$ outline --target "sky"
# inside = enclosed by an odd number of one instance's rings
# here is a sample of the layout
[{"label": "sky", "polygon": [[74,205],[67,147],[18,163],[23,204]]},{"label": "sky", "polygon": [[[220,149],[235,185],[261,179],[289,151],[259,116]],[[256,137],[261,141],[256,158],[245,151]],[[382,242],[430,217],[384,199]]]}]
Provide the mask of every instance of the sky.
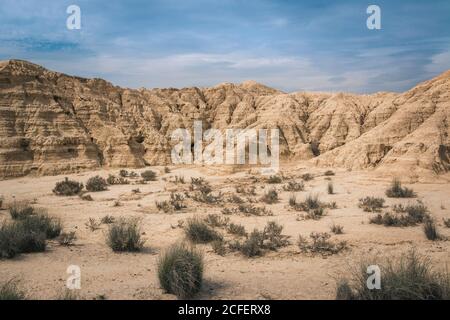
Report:
[{"label": "sky", "polygon": [[[135,88],[212,86],[225,82],[239,83],[250,79],[287,92],[302,91],[342,91],[360,93],[371,93],[381,91],[405,91],[420,83],[450,69],[450,0],[390,0],[386,1],[328,0],[283,1],[265,0],[105,0],[0,0],[0,60],[23,59],[42,65],[49,69],[79,76],[102,78],[124,87]],[[66,11],[69,5],[78,5],[81,10],[81,30],[69,30],[65,24],[69,15]],[[378,5],[381,10],[381,30],[368,30],[366,21],[370,15],[366,12],[368,5]]]}]

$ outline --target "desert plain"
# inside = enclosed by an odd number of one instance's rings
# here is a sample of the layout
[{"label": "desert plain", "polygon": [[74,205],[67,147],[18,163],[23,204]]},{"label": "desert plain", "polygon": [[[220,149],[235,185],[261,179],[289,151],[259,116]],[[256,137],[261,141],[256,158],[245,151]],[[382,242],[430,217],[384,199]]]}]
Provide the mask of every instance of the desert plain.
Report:
[{"label": "desert plain", "polygon": [[[40,299],[55,299],[65,290],[68,265],[78,265],[81,269],[81,288],[77,294],[84,299],[175,299],[174,295],[166,294],[160,287],[157,275],[157,256],[172,244],[185,239],[182,221],[195,216],[204,218],[211,213],[229,218],[231,222],[245,226],[246,230],[262,229],[268,221],[275,221],[283,226],[283,234],[289,236],[289,244],[275,251],[269,251],[261,256],[248,258],[237,252],[227,252],[222,256],[215,253],[209,244],[200,244],[196,246],[205,256],[205,273],[204,284],[197,299],[335,299],[337,281],[346,275],[363,260],[372,257],[394,259],[414,248],[421,254],[428,256],[437,270],[445,270],[450,262],[450,241],[431,241],[426,238],[421,225],[406,227],[389,227],[369,223],[369,217],[376,214],[365,212],[359,206],[359,199],[369,196],[386,198],[385,211],[395,204],[407,204],[422,200],[437,221],[438,229],[443,236],[450,237],[450,230],[442,224],[444,218],[450,218],[449,175],[444,175],[421,182],[403,181],[418,194],[415,199],[395,199],[386,197],[384,193],[392,179],[368,172],[333,169],[334,176],[323,175],[327,169],[298,164],[284,163],[281,168],[283,183],[267,184],[267,177],[260,175],[257,169],[233,166],[201,167],[170,167],[170,173],[165,173],[164,167],[151,167],[157,174],[157,180],[143,184],[134,184],[109,186],[107,191],[89,193],[94,201],[86,201],[77,196],[66,197],[56,196],[52,191],[55,183],[66,177],[78,181],[86,182],[88,178],[97,175],[107,178],[109,174],[118,174],[118,170],[104,170],[55,176],[25,177],[0,181],[0,189],[5,197],[4,204],[16,200],[26,200],[38,207],[46,208],[49,214],[61,218],[65,231],[75,231],[77,239],[71,247],[62,246],[55,240],[50,240],[46,252],[25,254],[0,262],[0,279],[20,278],[30,297]],[[274,214],[269,216],[244,215],[238,212],[223,216],[223,208],[234,208],[236,204],[225,201],[217,206],[185,199],[186,209],[167,213],[156,208],[155,202],[169,199],[170,193],[187,191],[191,177],[202,177],[211,184],[214,193],[221,192],[225,200],[235,193],[237,187],[256,187],[256,194],[252,197],[258,206],[263,205]],[[142,224],[142,236],[146,241],[142,251],[135,253],[115,253],[106,244],[107,225],[101,224],[98,230],[92,231],[85,225],[91,217],[98,221],[105,216],[139,218]],[[301,218],[301,212],[291,209],[288,203],[292,192],[284,191],[282,187],[289,181],[302,181],[301,176],[307,172],[314,178],[304,182],[304,191],[294,192],[300,200],[311,194],[317,195],[322,202],[336,202],[336,209],[327,209],[323,217],[317,220]],[[347,241],[347,249],[337,254],[329,255],[302,253],[297,244],[298,235],[308,236],[312,232],[326,232],[332,234],[331,241]],[[279,191],[279,202],[269,205],[259,201],[260,197],[271,187]],[[329,230],[334,223],[343,226],[343,234],[334,235]],[[0,212],[0,219],[9,219],[9,212],[3,208]],[[333,181],[334,193],[328,195],[327,188],[329,181]],[[185,177],[185,184],[175,183],[175,176]],[[220,227],[219,232],[226,234]]]}]

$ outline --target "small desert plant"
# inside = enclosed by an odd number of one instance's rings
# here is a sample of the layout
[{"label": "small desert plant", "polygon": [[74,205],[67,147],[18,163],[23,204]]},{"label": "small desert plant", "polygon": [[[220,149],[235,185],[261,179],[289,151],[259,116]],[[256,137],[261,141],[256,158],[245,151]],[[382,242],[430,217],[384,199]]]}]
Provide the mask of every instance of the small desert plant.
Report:
[{"label": "small desert plant", "polygon": [[367,197],[360,199],[359,200],[359,207],[363,209],[366,212],[377,212],[381,210],[379,209],[382,209],[385,202],[385,199],[381,198],[371,197],[367,196]]},{"label": "small desert plant", "polygon": [[252,257],[262,255],[264,252],[264,250],[276,250],[289,244],[288,236],[282,234],[283,227],[275,222],[270,220],[266,225],[262,231],[255,229],[248,237],[243,243],[237,241],[229,246],[233,249],[238,250],[244,255],[248,257]]},{"label": "small desert plant", "polygon": [[109,174],[109,175],[106,181],[109,185],[125,185],[130,183],[129,180],[122,177],[121,176],[117,177],[113,175]]},{"label": "small desert plant", "polygon": [[130,171],[128,176],[131,178],[137,178],[139,175],[134,171]]},{"label": "small desert plant", "polygon": [[339,225],[337,225],[333,223],[333,224],[330,228],[331,232],[333,232],[335,234],[343,234],[343,226]]},{"label": "small desert plant", "polygon": [[76,239],[76,235],[74,231],[72,231],[67,233],[65,232],[61,233],[58,239],[59,244],[63,246],[72,246],[74,242]]},{"label": "small desert plant", "polygon": [[250,204],[239,204],[237,210],[247,216],[255,215],[258,216],[271,216],[273,215],[272,211],[271,211],[264,207],[257,207]]},{"label": "small desert plant", "polygon": [[443,222],[445,226],[445,227],[450,228],[450,217],[449,219],[445,219],[444,217]]},{"label": "small desert plant", "polygon": [[304,189],[304,183],[302,182],[290,181],[285,185],[283,186],[283,190],[286,191],[295,192],[299,191],[303,191]]},{"label": "small desert plant", "polygon": [[305,219],[311,219],[318,220],[326,214],[325,208],[334,209],[337,207],[336,202],[328,203],[322,203],[319,199],[317,195],[308,195],[303,202],[298,202],[295,197],[296,196],[292,196],[289,200],[289,205],[298,211],[302,211],[306,212],[306,214],[299,216]]},{"label": "small desert plant", "polygon": [[123,178],[125,178],[129,176],[129,172],[126,170],[122,169],[121,171],[120,169],[119,175]]},{"label": "small desert plant", "polygon": [[334,186],[332,182],[329,182],[327,186],[328,195],[329,194],[334,194]]},{"label": "small desert plant", "polygon": [[164,166],[164,171],[166,174],[171,173],[171,172],[170,168],[166,166],[165,168]]},{"label": "small desert plant", "polygon": [[271,250],[275,250],[279,248],[283,247],[289,244],[288,237],[282,234],[283,226],[278,224],[274,221],[269,221],[264,228],[263,233],[263,248]]},{"label": "small desert plant", "polygon": [[53,239],[59,236],[62,230],[62,224],[59,218],[49,216],[45,213],[41,213],[29,216],[17,222],[21,229],[22,229],[27,233],[43,233],[46,239]]},{"label": "small desert plant", "polygon": [[178,184],[185,184],[185,178],[182,176],[175,176],[175,183]]},{"label": "small desert plant", "polygon": [[132,252],[139,251],[142,249],[145,242],[141,237],[141,231],[140,220],[133,218],[126,219],[122,218],[110,225],[107,235],[107,243],[110,248],[115,252],[122,252],[127,251]]},{"label": "small desert plant", "polygon": [[237,186],[236,188],[236,192],[240,194],[249,195],[256,195],[256,187],[254,186],[250,186],[246,188],[241,186]]},{"label": "small desert plant", "polygon": [[23,253],[44,252],[46,248],[46,237],[45,232],[31,226],[23,224],[23,221],[14,223],[12,227],[14,231],[13,242],[15,242],[16,248],[16,253]]},{"label": "small desert plant", "polygon": [[134,189],[132,189],[132,193],[134,194],[138,194],[141,193],[140,189],[138,188]]},{"label": "small desert plant", "polygon": [[86,189],[91,192],[96,192],[103,191],[107,190],[107,183],[105,179],[99,176],[95,176],[90,178],[89,178],[86,184]]},{"label": "small desert plant", "polygon": [[389,187],[386,191],[386,195],[391,198],[412,198],[416,196],[416,193],[411,189],[404,187],[402,187],[400,180],[396,179],[394,179],[391,184],[390,189]]},{"label": "small desert plant", "polygon": [[172,246],[161,255],[158,261],[158,276],[161,287],[167,292],[173,294],[182,299],[190,298],[200,291],[202,285],[204,264],[202,255],[193,248],[191,248],[184,244],[177,244]]},{"label": "small desert plant", "polygon": [[191,180],[190,190],[195,192],[194,193],[191,197],[194,201],[211,204],[216,204],[222,201],[222,193],[221,195],[220,191],[218,195],[213,195],[212,192],[212,188],[209,183],[202,178],[196,178],[192,177]]},{"label": "small desert plant", "polygon": [[406,217],[409,221],[411,225],[418,223],[422,223],[425,219],[429,217],[429,211],[427,207],[419,200],[416,204],[408,204],[406,207],[402,205],[395,205],[393,206],[393,210],[398,213],[406,213],[407,215]]},{"label": "small desert plant", "polygon": [[317,208],[308,210],[306,214],[302,217],[305,219],[319,220],[320,219],[325,215],[325,211],[323,207],[321,207]]},{"label": "small desert plant", "polygon": [[441,240],[442,238],[439,233],[438,234],[437,227],[435,221],[431,218],[426,218],[423,227],[423,229],[427,239],[432,241]]},{"label": "small desert plant", "polygon": [[296,208],[298,204],[297,201],[296,195],[295,194],[291,194],[289,198],[289,205],[294,208]]},{"label": "small desert plant", "polygon": [[5,259],[12,258],[20,253],[18,241],[17,241],[19,236],[16,231],[16,223],[8,223],[4,222],[0,227],[0,259]]},{"label": "small desert plant", "polygon": [[111,224],[115,222],[115,218],[113,216],[109,215],[105,215],[105,216],[101,218],[101,223],[104,224]]},{"label": "small desert plant", "polygon": [[293,198],[290,199],[290,203],[296,210],[301,211],[308,211],[316,209],[319,209],[322,205],[317,195],[308,195],[303,202],[297,202],[297,200]]},{"label": "small desert plant", "polygon": [[242,225],[237,224],[233,223],[230,223],[227,228],[227,231],[231,234],[243,237],[247,236],[247,233],[244,226]]},{"label": "small desert plant", "polygon": [[[386,262],[378,262],[374,261],[369,263],[365,262],[353,269],[350,279],[339,280],[336,292],[336,299],[355,300],[446,300],[450,299],[450,276],[447,272],[443,273],[437,272],[432,269],[431,261],[427,257],[419,255],[413,249],[396,260],[392,259]],[[367,269],[369,265],[377,265],[381,268],[382,278],[381,288],[374,290],[369,289],[367,285]]]},{"label": "small desert plant", "polygon": [[2,208],[3,202],[4,200],[4,198],[1,194],[0,197],[0,211]]},{"label": "small desert plant", "polygon": [[114,200],[113,205],[113,207],[118,207],[122,206],[122,202],[121,204],[120,200]]},{"label": "small desert plant", "polygon": [[242,254],[248,257],[252,257],[261,255],[262,253],[263,233],[255,229],[249,236],[248,239],[241,244],[236,242],[236,246]]},{"label": "small desert plant", "polygon": [[328,255],[336,254],[347,248],[347,244],[344,240],[336,243],[329,240],[331,236],[329,233],[323,233],[311,232],[310,237],[311,241],[309,241],[305,238],[300,235],[298,241],[298,245],[301,251],[305,253]]},{"label": "small desert plant", "polygon": [[170,205],[169,201],[165,200],[163,201],[155,201],[155,204],[157,208],[159,211],[163,211],[164,213],[168,213],[172,211],[172,207]]},{"label": "small desert plant", "polygon": [[17,220],[23,219],[31,215],[37,214],[36,213],[36,209],[27,202],[18,201],[14,201],[9,208],[9,211],[12,219]]},{"label": "small desert plant", "polygon": [[261,197],[261,201],[262,201],[268,204],[273,204],[279,201],[278,194],[278,193],[275,188],[271,188]]},{"label": "small desert plant", "polygon": [[187,238],[194,243],[206,243],[221,239],[222,236],[200,219],[196,217],[188,219],[185,231]]},{"label": "small desert plant", "polygon": [[223,239],[220,239],[213,241],[211,244],[213,251],[217,254],[221,256],[224,256],[226,252],[225,242]]},{"label": "small desert plant", "polygon": [[95,218],[90,217],[88,220],[89,221],[85,223],[85,225],[89,230],[93,232],[99,229],[100,229],[100,222],[97,222]]},{"label": "small desert plant", "polygon": [[243,199],[237,195],[233,193],[228,199],[228,202],[232,203],[241,204],[245,202],[244,199]]},{"label": "small desert plant", "polygon": [[46,239],[52,239],[60,235],[62,229],[61,222],[57,219],[44,214],[37,214],[24,217],[25,218],[8,223],[4,223],[0,228],[0,258],[11,258],[20,253],[43,252],[46,248]]},{"label": "small desert plant", "polygon": [[393,226],[402,227],[413,226],[419,223],[423,222],[429,218],[429,213],[427,207],[420,201],[416,204],[410,204],[405,207],[401,205],[394,205],[393,210],[397,212],[397,214],[393,214],[389,212],[384,213],[383,215],[379,214],[376,216],[369,219],[370,223],[383,225],[388,226]]},{"label": "small desert plant", "polygon": [[222,214],[225,215],[230,215],[234,213],[234,210],[227,208],[223,208],[221,211]]},{"label": "small desert plant", "polygon": [[312,174],[306,173],[302,175],[301,178],[305,181],[309,181],[315,178],[314,177]]},{"label": "small desert plant", "polygon": [[223,227],[227,226],[229,222],[229,218],[224,218],[217,214],[208,214],[204,219],[205,223],[206,223],[212,227]]},{"label": "small desert plant", "polygon": [[71,196],[79,194],[82,190],[83,188],[83,184],[76,181],[70,180],[66,177],[64,181],[57,182],[52,192],[59,196]]},{"label": "small desert plant", "polygon": [[86,195],[80,195],[82,194],[79,195],[82,200],[85,201],[93,201],[93,200],[92,196],[88,194]]},{"label": "small desert plant", "polygon": [[277,175],[272,175],[267,179],[267,183],[272,184],[277,184],[282,183],[283,178]]},{"label": "small desert plant", "polygon": [[184,198],[182,194],[172,192],[170,196],[170,204],[174,209],[178,211],[183,209],[187,207],[186,206],[184,203]]},{"label": "small desert plant", "polygon": [[142,177],[144,181],[155,181],[156,179],[156,173],[154,171],[150,170],[147,170],[141,173],[141,177]]},{"label": "small desert plant", "polygon": [[26,299],[25,294],[20,288],[19,290],[19,281],[16,279],[10,279],[12,280],[5,281],[0,283],[0,301],[3,300],[22,300]]},{"label": "small desert plant", "polygon": [[335,174],[332,170],[328,170],[323,174],[326,176],[334,176]]}]

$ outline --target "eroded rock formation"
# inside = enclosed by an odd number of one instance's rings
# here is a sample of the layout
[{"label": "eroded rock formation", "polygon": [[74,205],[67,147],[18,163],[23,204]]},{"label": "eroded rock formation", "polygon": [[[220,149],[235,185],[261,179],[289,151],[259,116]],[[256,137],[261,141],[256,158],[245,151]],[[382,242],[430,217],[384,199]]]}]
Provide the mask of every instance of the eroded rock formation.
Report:
[{"label": "eroded rock formation", "polygon": [[0,62],[0,178],[32,174],[54,174],[101,167],[134,167],[169,164],[171,146],[170,135],[176,128],[192,128],[194,120],[202,120],[205,128],[280,128],[281,158],[292,160],[311,159],[315,164],[359,169],[374,168],[378,170],[400,167],[406,170],[444,172],[450,169],[449,157],[450,151],[449,129],[450,121],[450,72],[445,73],[402,94],[384,93],[365,95],[314,93],[302,92],[287,94],[251,81],[240,84],[225,83],[211,88],[202,88],[134,90],[120,88],[100,79],[86,79],[53,72],[27,61],[12,60]]}]

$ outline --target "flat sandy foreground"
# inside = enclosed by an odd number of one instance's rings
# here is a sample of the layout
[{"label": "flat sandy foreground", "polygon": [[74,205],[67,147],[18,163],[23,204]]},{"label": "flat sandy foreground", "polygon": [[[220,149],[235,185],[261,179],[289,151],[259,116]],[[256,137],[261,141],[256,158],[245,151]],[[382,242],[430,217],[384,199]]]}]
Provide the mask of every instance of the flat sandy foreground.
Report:
[{"label": "flat sandy foreground", "polygon": [[[65,231],[76,231],[77,239],[73,247],[62,246],[56,241],[49,241],[46,253],[20,254],[12,260],[0,260],[0,280],[19,278],[29,297],[37,299],[54,299],[63,292],[68,275],[65,271],[69,265],[81,266],[81,289],[78,294],[84,299],[94,299],[103,296],[109,299],[175,299],[173,295],[165,294],[159,285],[157,275],[157,256],[170,245],[184,239],[184,230],[178,226],[179,222],[195,215],[220,214],[222,209],[233,204],[214,206],[186,200],[187,208],[177,213],[164,213],[157,210],[154,202],[168,199],[172,190],[187,190],[191,177],[204,177],[213,186],[214,192],[222,191],[226,196],[234,193],[236,186],[255,185],[258,200],[267,188],[276,187],[280,192],[280,202],[267,206],[274,216],[245,216],[240,214],[229,215],[231,222],[243,224],[249,232],[256,228],[262,229],[268,221],[275,221],[284,226],[283,233],[290,236],[291,244],[277,251],[271,251],[260,257],[248,258],[237,252],[228,253],[224,256],[215,255],[210,245],[197,245],[205,257],[205,280],[202,291],[196,298],[201,299],[334,299],[337,279],[348,274],[349,270],[366,257],[397,257],[415,247],[419,253],[427,255],[431,260],[435,269],[442,270],[450,264],[450,241],[431,241],[426,239],[421,226],[399,228],[369,224],[369,214],[358,207],[358,199],[367,196],[384,197],[388,206],[399,203],[406,204],[420,199],[427,205],[437,222],[440,233],[450,239],[450,229],[443,225],[442,218],[450,218],[450,175],[441,176],[432,183],[403,184],[417,192],[417,199],[388,199],[384,193],[392,178],[379,178],[375,173],[335,170],[336,175],[331,177],[336,194],[327,194],[328,181],[323,168],[309,168],[298,166],[283,166],[281,172],[289,176],[298,176],[307,172],[316,176],[313,180],[305,182],[305,191],[297,192],[297,198],[301,200],[310,194],[318,194],[321,201],[336,202],[338,209],[329,210],[321,220],[306,220],[298,219],[300,213],[291,209],[287,203],[291,192],[282,191],[282,185],[267,184],[257,170],[221,168],[170,167],[172,172],[165,174],[162,166],[147,168],[158,172],[158,180],[144,185],[113,185],[105,192],[90,193],[95,201],[84,201],[78,197],[59,197],[51,193],[55,183],[66,177],[85,183],[88,178],[98,174],[106,178],[109,173],[118,174],[119,169],[57,176],[29,177],[0,181],[0,192],[8,203],[13,199],[35,201],[36,206],[46,208],[50,214],[62,218]],[[89,218],[101,219],[104,215],[138,217],[142,220],[143,236],[146,240],[145,249],[139,253],[115,253],[105,244],[105,236],[108,226],[103,224],[99,230],[90,231],[85,225]],[[347,240],[349,250],[327,257],[301,253],[297,245],[298,235],[308,236],[312,232],[329,232],[333,223],[344,226],[344,234],[331,236],[331,240]],[[176,184],[168,181],[175,176],[185,176],[186,184]],[[0,219],[10,219],[8,211],[4,209],[0,211]],[[260,178],[256,183],[251,180],[251,175]],[[120,200],[121,206],[113,206],[116,200]],[[141,190],[137,195],[131,191],[137,188]],[[133,170],[140,173],[146,169]],[[264,205],[260,201],[255,205]]]}]

